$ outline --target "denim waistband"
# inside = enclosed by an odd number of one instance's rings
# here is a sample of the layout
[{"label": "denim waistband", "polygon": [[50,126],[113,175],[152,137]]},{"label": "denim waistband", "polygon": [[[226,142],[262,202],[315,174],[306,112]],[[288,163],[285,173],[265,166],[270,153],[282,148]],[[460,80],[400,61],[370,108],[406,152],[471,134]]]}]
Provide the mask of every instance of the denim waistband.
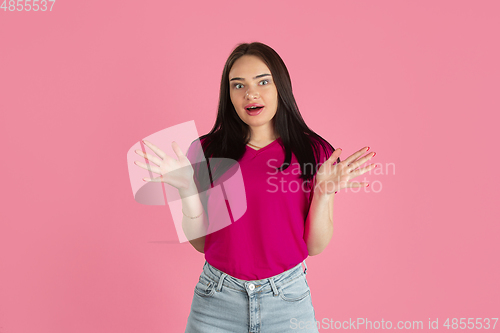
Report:
[{"label": "denim waistband", "polygon": [[[213,281],[216,285],[216,290],[220,292],[223,286],[235,290],[243,292],[249,291],[254,292],[265,292],[271,290],[276,296],[278,293],[277,287],[291,282],[307,273],[307,266],[304,259],[304,261],[296,265],[296,266],[282,273],[268,278],[257,280],[242,280],[223,272],[211,265],[206,260],[203,268],[203,272],[207,278]],[[303,263],[305,267],[304,271],[302,271],[301,263]]]}]

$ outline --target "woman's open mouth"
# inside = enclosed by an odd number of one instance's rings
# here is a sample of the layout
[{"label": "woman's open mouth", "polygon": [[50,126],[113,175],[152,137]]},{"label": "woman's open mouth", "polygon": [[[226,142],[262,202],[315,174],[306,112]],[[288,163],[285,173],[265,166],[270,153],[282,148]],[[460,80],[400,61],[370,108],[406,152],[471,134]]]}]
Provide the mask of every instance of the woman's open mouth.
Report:
[{"label": "woman's open mouth", "polygon": [[261,113],[264,108],[264,106],[258,105],[253,105],[249,107],[246,107],[245,109],[248,115],[253,116],[255,116]]}]

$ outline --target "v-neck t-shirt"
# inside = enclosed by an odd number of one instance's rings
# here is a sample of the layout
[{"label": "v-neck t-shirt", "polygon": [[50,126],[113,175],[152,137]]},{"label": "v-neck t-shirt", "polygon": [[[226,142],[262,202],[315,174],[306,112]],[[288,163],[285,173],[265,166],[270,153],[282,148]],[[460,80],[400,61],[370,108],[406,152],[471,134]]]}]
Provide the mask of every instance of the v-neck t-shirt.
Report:
[{"label": "v-neck t-shirt", "polygon": [[[234,277],[244,280],[258,280],[271,277],[292,268],[308,257],[308,251],[304,236],[305,224],[312,197],[312,181],[303,181],[300,177],[300,166],[293,152],[290,166],[282,172],[274,170],[284,162],[285,157],[281,137],[260,149],[254,149],[247,145],[245,153],[238,162],[243,180],[246,202],[246,210],[240,218],[235,221],[231,218],[231,223],[213,232],[210,227],[222,219],[227,209],[228,201],[223,200],[221,195],[216,195],[217,191],[213,191],[217,183],[209,190],[200,194],[200,199],[207,209],[209,229],[205,239],[204,252],[206,261],[216,268]],[[188,151],[187,157],[191,160],[196,155],[193,143]],[[320,147],[321,156],[318,168],[331,154],[326,156]]]}]

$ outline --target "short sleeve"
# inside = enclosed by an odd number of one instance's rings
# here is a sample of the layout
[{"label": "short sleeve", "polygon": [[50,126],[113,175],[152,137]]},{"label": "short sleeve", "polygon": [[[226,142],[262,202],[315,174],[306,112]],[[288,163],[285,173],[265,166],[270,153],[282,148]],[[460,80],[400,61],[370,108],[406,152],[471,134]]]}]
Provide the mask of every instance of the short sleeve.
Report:
[{"label": "short sleeve", "polygon": [[[325,140],[324,142],[325,148],[320,144],[316,141],[316,146],[318,147],[320,156],[319,161],[318,161],[316,166],[315,173],[311,181],[309,200],[309,203],[311,203],[312,198],[314,190],[313,186],[314,186],[316,179],[316,174],[324,162],[329,159],[335,150],[335,149],[331,147],[330,146]],[[339,159],[333,163],[333,165],[337,163]],[[325,153],[325,149],[326,147],[326,151]]]}]

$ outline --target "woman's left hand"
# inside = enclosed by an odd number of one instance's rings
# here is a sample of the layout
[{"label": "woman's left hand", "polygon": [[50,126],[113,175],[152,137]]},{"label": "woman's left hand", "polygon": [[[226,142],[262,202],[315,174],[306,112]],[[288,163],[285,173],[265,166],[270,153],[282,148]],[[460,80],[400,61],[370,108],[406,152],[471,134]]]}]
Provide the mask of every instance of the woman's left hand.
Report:
[{"label": "woman's left hand", "polygon": [[329,158],[322,164],[317,173],[314,190],[319,192],[319,193],[328,195],[338,191],[344,188],[355,188],[368,186],[368,182],[350,182],[348,181],[372,169],[377,165],[371,164],[365,167],[356,169],[361,165],[372,158],[377,153],[373,152],[362,157],[361,157],[370,147],[364,147],[344,160],[339,163],[333,164],[343,151],[340,148],[336,149]]}]

